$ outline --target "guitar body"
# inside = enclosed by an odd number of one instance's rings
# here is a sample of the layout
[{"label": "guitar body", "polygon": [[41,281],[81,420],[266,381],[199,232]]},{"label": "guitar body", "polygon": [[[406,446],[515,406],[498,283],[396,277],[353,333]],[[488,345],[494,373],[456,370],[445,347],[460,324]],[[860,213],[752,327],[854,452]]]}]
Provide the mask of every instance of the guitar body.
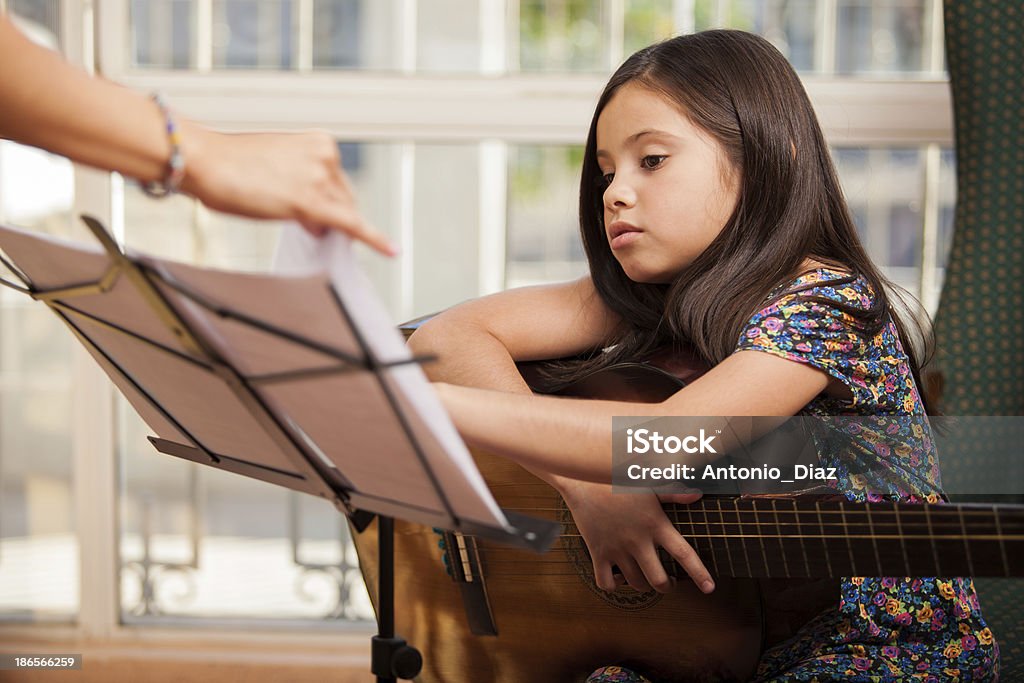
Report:
[{"label": "guitar body", "polygon": [[[460,586],[446,573],[437,533],[418,525],[395,520],[395,632],[424,653],[424,664],[419,683],[582,683],[590,672],[605,664],[632,664],[655,681],[742,681],[751,678],[762,648],[762,601],[756,580],[718,578],[716,591],[704,596],[689,580],[682,578],[673,594],[641,593],[628,587],[609,593],[594,585],[590,556],[563,500],[552,487],[508,460],[483,453],[473,454],[500,507],[562,522],[565,535],[544,555],[471,538],[479,550],[480,569],[498,635],[478,636],[470,631]],[[613,394],[623,400],[655,400],[679,389],[679,380],[666,373],[652,384],[650,368],[638,365],[639,373],[624,367],[572,392],[598,398]],[[372,601],[377,605],[377,523],[353,536]]]},{"label": "guitar body", "polygon": [[[499,635],[479,636],[471,634],[458,584],[445,571],[438,543],[441,536],[422,526],[395,520],[395,632],[424,653],[424,664],[419,683],[582,683],[590,672],[602,665],[631,663],[656,681],[741,681],[750,679],[762,647],[762,613],[757,581],[746,579],[719,579],[714,593],[704,596],[689,580],[681,579],[672,594],[642,593],[625,587],[609,594],[594,585],[590,558],[565,506],[553,488],[507,460],[475,452],[476,461],[502,507],[564,522],[564,536],[544,555],[478,540],[487,595]],[[354,538],[371,598],[376,606],[376,523]]]}]

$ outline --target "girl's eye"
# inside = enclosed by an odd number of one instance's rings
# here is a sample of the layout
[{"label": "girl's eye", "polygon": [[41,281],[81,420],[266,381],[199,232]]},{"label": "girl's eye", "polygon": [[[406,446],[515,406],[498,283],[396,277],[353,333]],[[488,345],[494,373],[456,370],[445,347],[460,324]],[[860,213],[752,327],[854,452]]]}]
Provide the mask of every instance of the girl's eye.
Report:
[{"label": "girl's eye", "polygon": [[667,157],[666,155],[646,155],[641,160],[641,167],[650,170],[657,168],[662,164]]},{"label": "girl's eye", "polygon": [[607,187],[611,184],[614,178],[614,173],[607,173],[600,176],[598,184],[602,186]]}]

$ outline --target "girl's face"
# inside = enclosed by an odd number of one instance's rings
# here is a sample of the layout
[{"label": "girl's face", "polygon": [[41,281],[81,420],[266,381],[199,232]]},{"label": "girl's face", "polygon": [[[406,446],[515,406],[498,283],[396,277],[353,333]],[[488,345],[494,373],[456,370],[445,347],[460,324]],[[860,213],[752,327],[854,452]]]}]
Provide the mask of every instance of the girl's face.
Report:
[{"label": "girl's face", "polygon": [[603,197],[605,230],[612,252],[631,280],[646,283],[668,283],[706,249],[721,231],[734,209],[739,193],[739,180],[720,145],[708,134],[694,125],[678,106],[656,92],[637,84],[627,83],[618,90],[600,114],[596,127],[597,161],[607,184]]}]

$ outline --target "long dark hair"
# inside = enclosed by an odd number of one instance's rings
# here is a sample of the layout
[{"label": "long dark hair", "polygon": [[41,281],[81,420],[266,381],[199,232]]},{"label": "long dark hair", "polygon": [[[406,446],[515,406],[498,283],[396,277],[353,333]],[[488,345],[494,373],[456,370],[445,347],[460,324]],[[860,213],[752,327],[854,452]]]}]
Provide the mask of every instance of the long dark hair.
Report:
[{"label": "long dark hair", "polygon": [[[604,352],[562,369],[562,377],[578,376],[620,361],[646,356],[666,346],[691,346],[708,365],[718,364],[734,351],[744,326],[775,289],[792,281],[808,257],[850,273],[849,282],[862,275],[874,291],[874,303],[868,310],[806,295],[852,315],[861,334],[873,336],[892,319],[908,354],[916,383],[921,391],[920,369],[932,347],[929,326],[916,320],[894,286],[873,265],[859,239],[815,113],[798,76],[782,54],[764,38],[741,31],[715,30],[672,38],[634,53],[612,76],[601,95],[591,123],[583,159],[579,209],[581,234],[595,288],[605,304],[621,317],[624,324]],[[716,239],[669,284],[636,283],[627,276],[608,246],[603,217],[603,186],[596,156],[596,126],[602,111],[619,89],[629,82],[661,94],[680,107],[695,125],[709,133],[720,145],[741,181],[735,210]]]}]

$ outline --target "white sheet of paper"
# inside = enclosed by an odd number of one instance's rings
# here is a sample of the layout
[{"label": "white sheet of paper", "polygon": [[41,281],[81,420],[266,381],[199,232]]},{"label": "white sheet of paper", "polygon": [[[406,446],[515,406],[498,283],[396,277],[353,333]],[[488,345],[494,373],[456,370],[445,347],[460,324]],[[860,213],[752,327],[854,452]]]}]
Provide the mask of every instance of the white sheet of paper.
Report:
[{"label": "white sheet of paper", "polygon": [[[504,516],[494,500],[469,452],[419,366],[415,364],[404,364],[390,368],[384,373],[388,387],[405,414],[411,417],[409,426],[424,449],[424,455],[438,478],[444,482],[457,516],[492,525],[508,526]],[[288,225],[283,230],[275,261],[275,272],[286,274],[327,273],[334,290],[353,318],[352,322],[366,340],[370,340],[378,361],[384,363],[407,360],[412,358],[395,323],[391,320],[354,257],[351,241],[340,233],[332,232],[321,238],[314,237],[297,225]],[[378,471],[394,467],[399,472],[410,472],[409,465],[386,451],[376,466]]]}]

